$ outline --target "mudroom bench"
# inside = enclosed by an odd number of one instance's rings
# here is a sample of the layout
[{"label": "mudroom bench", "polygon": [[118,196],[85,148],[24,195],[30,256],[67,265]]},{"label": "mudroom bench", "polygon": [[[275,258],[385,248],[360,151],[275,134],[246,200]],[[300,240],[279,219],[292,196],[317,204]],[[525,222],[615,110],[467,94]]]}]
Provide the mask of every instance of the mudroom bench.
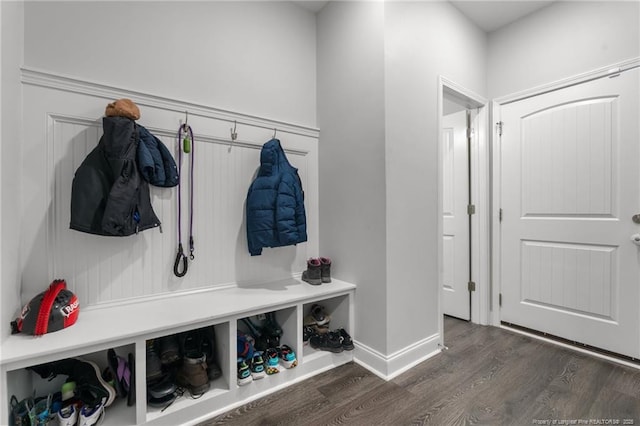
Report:
[{"label": "mudroom bench", "polygon": [[[107,408],[103,425],[171,424],[194,424],[309,377],[351,361],[354,357],[351,351],[336,353],[315,350],[303,342],[303,319],[314,303],[322,304],[331,316],[331,329],[343,327],[353,335],[355,285],[337,280],[317,286],[313,286],[294,278],[261,285],[239,286],[193,292],[172,296],[166,296],[81,310],[77,323],[69,328],[39,337],[20,335],[11,336],[2,342],[0,395],[4,395],[4,413],[9,416],[9,400],[13,394],[20,400],[34,393],[40,395],[59,390],[64,376],[49,382],[24,368],[38,364],[71,357],[82,357],[93,361],[103,368],[107,366],[107,350],[113,348],[118,355],[125,357],[131,352],[135,357],[136,403],[129,407],[124,399],[119,399]],[[210,390],[198,399],[189,398],[186,393],[163,411],[147,406],[146,373],[146,341],[206,326],[214,326],[216,339],[216,356],[223,375],[211,383]],[[261,314],[274,311],[276,319],[283,329],[282,344],[287,344],[295,350],[298,360],[297,366],[244,386],[238,386],[236,379],[237,372],[236,333],[242,318]]]}]

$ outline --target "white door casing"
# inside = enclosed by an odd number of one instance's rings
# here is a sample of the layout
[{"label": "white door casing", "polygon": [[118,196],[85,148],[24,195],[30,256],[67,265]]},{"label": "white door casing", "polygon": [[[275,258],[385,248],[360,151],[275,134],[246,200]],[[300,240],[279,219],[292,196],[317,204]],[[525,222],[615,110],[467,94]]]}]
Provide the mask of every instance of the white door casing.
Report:
[{"label": "white door casing", "polygon": [[621,354],[637,358],[640,354],[640,248],[631,241],[631,235],[640,231],[640,225],[633,223],[630,217],[640,212],[640,191],[639,70],[635,69],[611,78],[602,78],[503,105],[499,110],[503,133],[499,142],[500,194],[502,217],[500,224],[500,276],[502,300],[501,320]]},{"label": "white door casing", "polygon": [[466,111],[462,110],[443,117],[442,151],[443,169],[443,296],[443,310],[444,314],[467,320],[470,319],[469,293],[467,285],[469,278],[469,222],[467,212],[469,180],[468,159],[466,129],[467,131]]}]

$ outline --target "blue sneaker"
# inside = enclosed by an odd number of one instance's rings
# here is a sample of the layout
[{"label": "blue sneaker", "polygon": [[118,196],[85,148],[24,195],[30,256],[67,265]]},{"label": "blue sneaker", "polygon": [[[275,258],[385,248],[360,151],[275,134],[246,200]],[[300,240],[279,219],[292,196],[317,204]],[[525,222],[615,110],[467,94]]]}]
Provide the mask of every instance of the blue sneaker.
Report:
[{"label": "blue sneaker", "polygon": [[277,348],[280,361],[284,367],[288,369],[297,366],[297,359],[294,351],[287,345],[283,345]]},{"label": "blue sneaker", "polygon": [[262,352],[259,351],[254,353],[250,363],[251,376],[252,376],[254,380],[258,380],[264,378],[266,375],[265,367]]},{"label": "blue sneaker", "polygon": [[266,365],[266,374],[271,375],[279,373],[278,364],[279,357],[278,356],[278,351],[274,348],[269,348],[263,353],[263,358]]},{"label": "blue sneaker", "polygon": [[237,382],[239,386],[242,386],[251,383],[253,379],[251,372],[244,358],[238,358],[237,363],[238,363],[237,376]]}]

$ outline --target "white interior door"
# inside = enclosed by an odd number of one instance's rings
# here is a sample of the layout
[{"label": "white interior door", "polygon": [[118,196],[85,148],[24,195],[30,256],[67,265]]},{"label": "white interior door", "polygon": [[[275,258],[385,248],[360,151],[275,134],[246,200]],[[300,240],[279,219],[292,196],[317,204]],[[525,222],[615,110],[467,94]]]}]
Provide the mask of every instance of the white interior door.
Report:
[{"label": "white interior door", "polygon": [[443,310],[444,314],[467,320],[470,320],[470,312],[468,284],[469,278],[469,221],[467,213],[469,172],[468,167],[466,110],[443,116],[443,225]]},{"label": "white interior door", "polygon": [[501,194],[501,291],[502,297],[501,320],[632,357],[640,357],[640,247],[631,242],[631,235],[640,232],[640,225],[633,222],[631,217],[640,212],[640,192],[639,69],[633,69],[613,78],[602,78],[502,106],[500,113],[504,129],[500,142]]}]

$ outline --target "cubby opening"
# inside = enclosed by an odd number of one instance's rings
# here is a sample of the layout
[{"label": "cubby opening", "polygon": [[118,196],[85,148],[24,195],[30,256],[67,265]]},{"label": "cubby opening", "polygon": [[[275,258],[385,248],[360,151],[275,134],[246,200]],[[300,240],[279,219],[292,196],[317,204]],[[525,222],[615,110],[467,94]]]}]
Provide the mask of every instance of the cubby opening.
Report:
[{"label": "cubby opening", "polygon": [[[33,398],[35,402],[51,395],[51,407],[55,407],[62,403],[62,388],[65,382],[71,381],[72,377],[61,373],[51,379],[42,377],[30,367],[7,371],[7,403],[11,408],[12,395],[19,402],[27,398]],[[135,424],[136,420],[135,404],[128,406],[126,397],[122,398],[116,396],[115,400],[105,410],[103,425]],[[75,358],[94,363],[102,377],[108,379],[108,360],[107,349],[95,352],[79,354]],[[127,359],[129,354],[135,355],[134,344],[112,348],[117,355]],[[58,358],[49,362],[35,365],[33,367],[63,360],[71,358]],[[10,408],[9,415],[11,420],[12,413]],[[50,413],[55,410],[50,408]],[[57,422],[56,418],[51,422]]]}]

